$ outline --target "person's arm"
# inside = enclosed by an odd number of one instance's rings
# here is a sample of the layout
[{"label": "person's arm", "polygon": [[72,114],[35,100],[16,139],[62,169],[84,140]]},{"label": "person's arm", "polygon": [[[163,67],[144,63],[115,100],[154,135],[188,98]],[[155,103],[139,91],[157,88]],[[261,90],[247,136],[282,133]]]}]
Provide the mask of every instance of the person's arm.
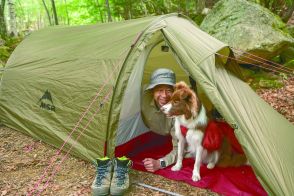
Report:
[{"label": "person's arm", "polygon": [[[159,159],[146,158],[143,160],[143,164],[144,164],[146,170],[150,172],[154,172],[158,170],[169,166],[170,165],[174,164],[176,162],[177,150],[177,137],[176,139],[174,128],[171,131],[172,141],[173,147],[172,151],[163,157]],[[164,161],[164,163],[161,163],[161,161]]]},{"label": "person's arm", "polygon": [[175,131],[174,127],[173,127],[170,133],[171,133],[172,138],[172,142],[173,148],[171,152],[166,155],[162,158],[160,159],[163,160],[165,161],[166,168],[167,167],[175,163],[176,161],[177,153],[177,149],[178,143],[177,139],[175,135]]}]

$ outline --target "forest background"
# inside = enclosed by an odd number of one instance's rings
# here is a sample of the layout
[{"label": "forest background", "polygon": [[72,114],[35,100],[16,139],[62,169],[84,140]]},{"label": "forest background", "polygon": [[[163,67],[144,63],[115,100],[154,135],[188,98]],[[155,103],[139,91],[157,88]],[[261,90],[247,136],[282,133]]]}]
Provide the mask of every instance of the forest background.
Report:
[{"label": "forest background", "polygon": [[[187,15],[199,25],[212,8],[219,0],[0,0],[0,74],[14,48],[16,47],[25,36],[36,30],[55,25],[64,26],[82,25],[102,23],[133,19],[138,18],[155,15],[159,15],[177,12]],[[284,23],[287,23],[293,14],[294,8],[294,0],[246,0],[261,5],[280,17]]]},{"label": "forest background", "polygon": [[[152,15],[159,15],[176,12],[182,13],[190,17],[198,24],[200,24],[204,17],[218,0],[0,0],[0,33],[2,44],[6,41],[11,42],[10,37],[22,37],[31,32],[48,26],[57,25],[79,25],[101,23],[139,18]],[[281,17],[284,22],[288,21],[292,14],[294,9],[294,0],[247,0],[262,5]],[[10,54],[2,54],[0,58],[3,66],[9,55]]]}]

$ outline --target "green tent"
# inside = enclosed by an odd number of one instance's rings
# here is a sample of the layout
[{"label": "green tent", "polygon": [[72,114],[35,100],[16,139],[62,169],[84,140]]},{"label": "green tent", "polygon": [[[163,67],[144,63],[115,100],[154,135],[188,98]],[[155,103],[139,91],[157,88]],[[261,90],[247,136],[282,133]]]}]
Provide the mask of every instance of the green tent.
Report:
[{"label": "green tent", "polygon": [[[157,68],[164,67],[170,68],[176,72],[178,80],[187,80],[188,75],[195,79],[200,89],[200,97],[209,97],[201,99],[209,110],[211,103],[235,129],[235,133],[245,152],[261,184],[270,195],[294,195],[294,160],[293,151],[294,126],[265,102],[244,82],[240,78],[240,71],[236,62],[227,57],[232,55],[228,46],[200,30],[193,22],[181,15],[171,14],[167,15],[112,23],[83,26],[67,27],[51,27],[32,33],[18,46],[11,56],[3,72],[0,85],[0,117],[1,123],[59,148],[66,140],[65,150],[72,149],[71,153],[86,160],[90,160],[103,155],[113,156],[115,147],[124,143],[147,131],[147,127],[143,123],[140,111],[140,98],[143,86],[147,83],[151,72]],[[171,49],[168,53],[161,50],[162,45],[168,45]]]}]

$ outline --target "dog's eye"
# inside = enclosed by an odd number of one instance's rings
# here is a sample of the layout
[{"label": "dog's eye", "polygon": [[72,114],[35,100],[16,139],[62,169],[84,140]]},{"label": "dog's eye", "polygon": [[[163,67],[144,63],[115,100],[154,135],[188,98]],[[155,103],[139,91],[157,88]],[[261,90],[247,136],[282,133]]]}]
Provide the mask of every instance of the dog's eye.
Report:
[{"label": "dog's eye", "polygon": [[176,100],[173,102],[175,106],[176,105],[180,103],[178,102],[180,101]]}]

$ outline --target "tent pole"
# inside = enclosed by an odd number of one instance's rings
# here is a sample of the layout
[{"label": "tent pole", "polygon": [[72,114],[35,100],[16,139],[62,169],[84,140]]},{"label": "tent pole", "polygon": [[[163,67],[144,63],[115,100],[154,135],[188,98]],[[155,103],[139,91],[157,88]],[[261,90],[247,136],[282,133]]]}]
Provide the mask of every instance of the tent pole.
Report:
[{"label": "tent pole", "polygon": [[172,192],[162,189],[155,187],[142,183],[137,182],[133,182],[133,184],[147,188],[158,191],[164,193],[168,195],[175,196],[183,196],[183,195],[176,193]]}]

